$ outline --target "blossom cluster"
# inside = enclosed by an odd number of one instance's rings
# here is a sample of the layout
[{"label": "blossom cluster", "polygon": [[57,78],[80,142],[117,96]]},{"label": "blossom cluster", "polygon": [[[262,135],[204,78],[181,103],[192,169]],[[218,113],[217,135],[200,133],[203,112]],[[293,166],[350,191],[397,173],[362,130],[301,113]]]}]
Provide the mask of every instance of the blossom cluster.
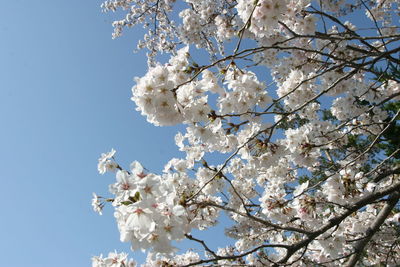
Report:
[{"label": "blossom cluster", "polygon": [[112,203],[115,208],[115,215],[121,235],[121,242],[131,242],[133,249],[142,249],[151,248],[160,252],[167,253],[172,253],[174,249],[170,243],[171,240],[178,240],[182,239],[189,229],[187,216],[185,208],[179,204],[179,197],[173,184],[157,175],[151,173],[147,173],[141,165],[137,162],[132,162],[130,171],[120,170],[116,171],[116,183],[110,185],[110,192],[115,196]]},{"label": "blossom cluster", "polygon": [[107,257],[103,257],[102,255],[98,256],[94,256],[92,259],[92,267],[134,267],[136,266],[136,262],[131,259],[128,260],[128,254],[124,253],[110,252]]},{"label": "blossom cluster", "polygon": [[186,71],[185,71],[189,64],[188,59],[188,47],[178,50],[177,55],[171,58],[168,64],[162,65],[158,65],[150,69],[148,73],[143,78],[136,78],[136,84],[132,89],[133,95],[132,99],[136,104],[139,110],[146,117],[148,121],[158,126],[173,125],[184,122],[189,122],[193,121],[197,122],[207,120],[207,115],[210,109],[207,103],[207,96],[203,94],[203,90],[195,84],[190,84],[180,87],[177,92],[177,86],[190,78]]},{"label": "blossom cluster", "polygon": [[[121,242],[130,242],[133,250],[140,250],[150,249],[162,254],[171,254],[177,250],[170,242],[182,240],[192,228],[204,229],[214,224],[218,214],[215,209],[202,207],[187,207],[184,200],[194,193],[202,184],[201,179],[198,183],[189,179],[184,171],[172,171],[172,169],[179,169],[179,163],[175,161],[169,163],[163,175],[158,175],[148,172],[139,162],[135,161],[131,163],[129,171],[120,169],[116,171],[116,183],[109,185],[109,191],[115,196],[111,199],[105,199],[115,207],[114,215],[116,219],[120,233]],[[95,211],[101,214],[104,204],[98,195],[94,194],[92,204]],[[204,201],[212,201],[219,203],[219,198],[201,194],[200,199],[203,195]],[[115,151],[103,154],[99,162],[105,161],[105,155],[114,155]],[[99,165],[98,169],[101,174],[104,166]],[[197,175],[205,174],[203,169]],[[207,220],[199,220],[207,215]],[[108,171],[115,171],[115,169],[108,169]]]}]

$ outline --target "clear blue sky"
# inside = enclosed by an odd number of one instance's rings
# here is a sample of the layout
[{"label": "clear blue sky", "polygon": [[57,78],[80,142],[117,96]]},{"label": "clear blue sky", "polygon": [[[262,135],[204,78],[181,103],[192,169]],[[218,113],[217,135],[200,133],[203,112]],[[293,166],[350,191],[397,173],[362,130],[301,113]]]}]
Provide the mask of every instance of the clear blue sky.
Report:
[{"label": "clear blue sky", "polygon": [[90,266],[90,256],[115,250],[128,250],[129,244],[121,244],[111,208],[106,209],[105,215],[99,216],[92,211],[90,203],[92,192],[107,193],[107,186],[115,180],[112,175],[100,176],[97,172],[97,160],[100,154],[116,148],[118,161],[127,167],[131,160],[140,160],[148,169],[159,171],[171,156],[177,154],[173,139],[176,128],[157,128],[148,124],[134,109],[134,104],[130,100],[133,77],[143,75],[148,67],[143,53],[133,54],[137,37],[132,32],[117,40],[111,40],[113,15],[101,13],[100,0],[11,0],[1,1],[0,16],[0,137],[1,195],[0,244],[1,266],[23,267],[32,266],[48,267],[53,266]]}]

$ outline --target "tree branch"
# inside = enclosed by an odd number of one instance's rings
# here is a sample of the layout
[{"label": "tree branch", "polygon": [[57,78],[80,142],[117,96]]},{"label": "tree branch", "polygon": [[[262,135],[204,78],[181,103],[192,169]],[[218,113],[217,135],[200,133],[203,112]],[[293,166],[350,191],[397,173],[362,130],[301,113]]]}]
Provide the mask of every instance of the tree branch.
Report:
[{"label": "tree branch", "polygon": [[357,242],[354,246],[355,253],[351,256],[349,260],[345,266],[348,267],[353,267],[358,261],[361,257],[362,253],[370,240],[373,236],[379,229],[382,224],[383,224],[387,217],[398,202],[400,197],[400,191],[395,191],[389,198],[387,202],[383,208],[379,213],[372,225],[367,229],[365,237]]}]

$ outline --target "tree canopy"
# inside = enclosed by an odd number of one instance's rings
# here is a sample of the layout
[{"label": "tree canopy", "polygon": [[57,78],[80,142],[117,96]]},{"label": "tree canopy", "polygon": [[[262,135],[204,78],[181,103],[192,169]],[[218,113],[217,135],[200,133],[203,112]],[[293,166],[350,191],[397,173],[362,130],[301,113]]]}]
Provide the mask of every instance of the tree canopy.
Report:
[{"label": "tree canopy", "polygon": [[[136,48],[148,50],[148,72],[142,77],[136,77],[131,96],[137,110],[151,123],[157,126],[185,125],[186,130],[175,135],[176,146],[187,156],[171,159],[160,174],[147,170],[136,160],[128,167],[119,166],[113,150],[100,156],[98,167],[100,173],[115,172],[116,182],[108,186],[112,197],[101,197],[95,194],[92,202],[94,209],[100,213],[107,202],[114,207],[121,241],[131,243],[133,250],[147,250],[146,266],[400,266],[400,124],[400,64],[399,2],[395,0],[210,0],[177,2],[173,0],[108,0],[101,5],[104,11],[122,10],[123,18],[114,22],[113,38],[120,36],[127,28],[141,26],[148,30]],[[206,230],[216,225],[221,215],[228,217],[232,224],[225,228],[225,235],[237,241],[215,250],[211,249],[212,240],[201,240],[192,233],[196,229]],[[136,266],[124,252],[92,258],[93,266]],[[180,251],[174,246],[185,238],[201,246],[204,251]],[[171,58],[166,62],[158,62],[157,56],[163,53]]]}]

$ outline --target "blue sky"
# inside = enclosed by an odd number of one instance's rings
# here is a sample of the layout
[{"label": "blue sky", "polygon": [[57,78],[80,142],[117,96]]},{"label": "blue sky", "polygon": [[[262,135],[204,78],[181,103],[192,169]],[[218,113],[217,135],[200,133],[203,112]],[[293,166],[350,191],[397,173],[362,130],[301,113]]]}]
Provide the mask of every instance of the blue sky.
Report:
[{"label": "blue sky", "polygon": [[143,75],[148,67],[143,53],[134,54],[135,41],[141,34],[131,32],[116,40],[111,39],[113,15],[101,13],[100,0],[42,0],[38,1],[24,0],[2,1],[0,11],[0,127],[1,205],[0,236],[1,266],[78,266],[90,266],[90,256],[115,250],[129,250],[129,245],[120,243],[111,208],[105,210],[105,215],[99,216],[92,211],[90,203],[92,191],[107,196],[107,186],[115,180],[112,175],[100,176],[97,172],[97,160],[100,154],[113,148],[117,150],[117,160],[126,167],[133,160],[140,160],[148,169],[159,171],[171,156],[177,154],[173,139],[176,128],[158,128],[149,124],[134,110],[135,106],[130,100],[133,77]]}]

